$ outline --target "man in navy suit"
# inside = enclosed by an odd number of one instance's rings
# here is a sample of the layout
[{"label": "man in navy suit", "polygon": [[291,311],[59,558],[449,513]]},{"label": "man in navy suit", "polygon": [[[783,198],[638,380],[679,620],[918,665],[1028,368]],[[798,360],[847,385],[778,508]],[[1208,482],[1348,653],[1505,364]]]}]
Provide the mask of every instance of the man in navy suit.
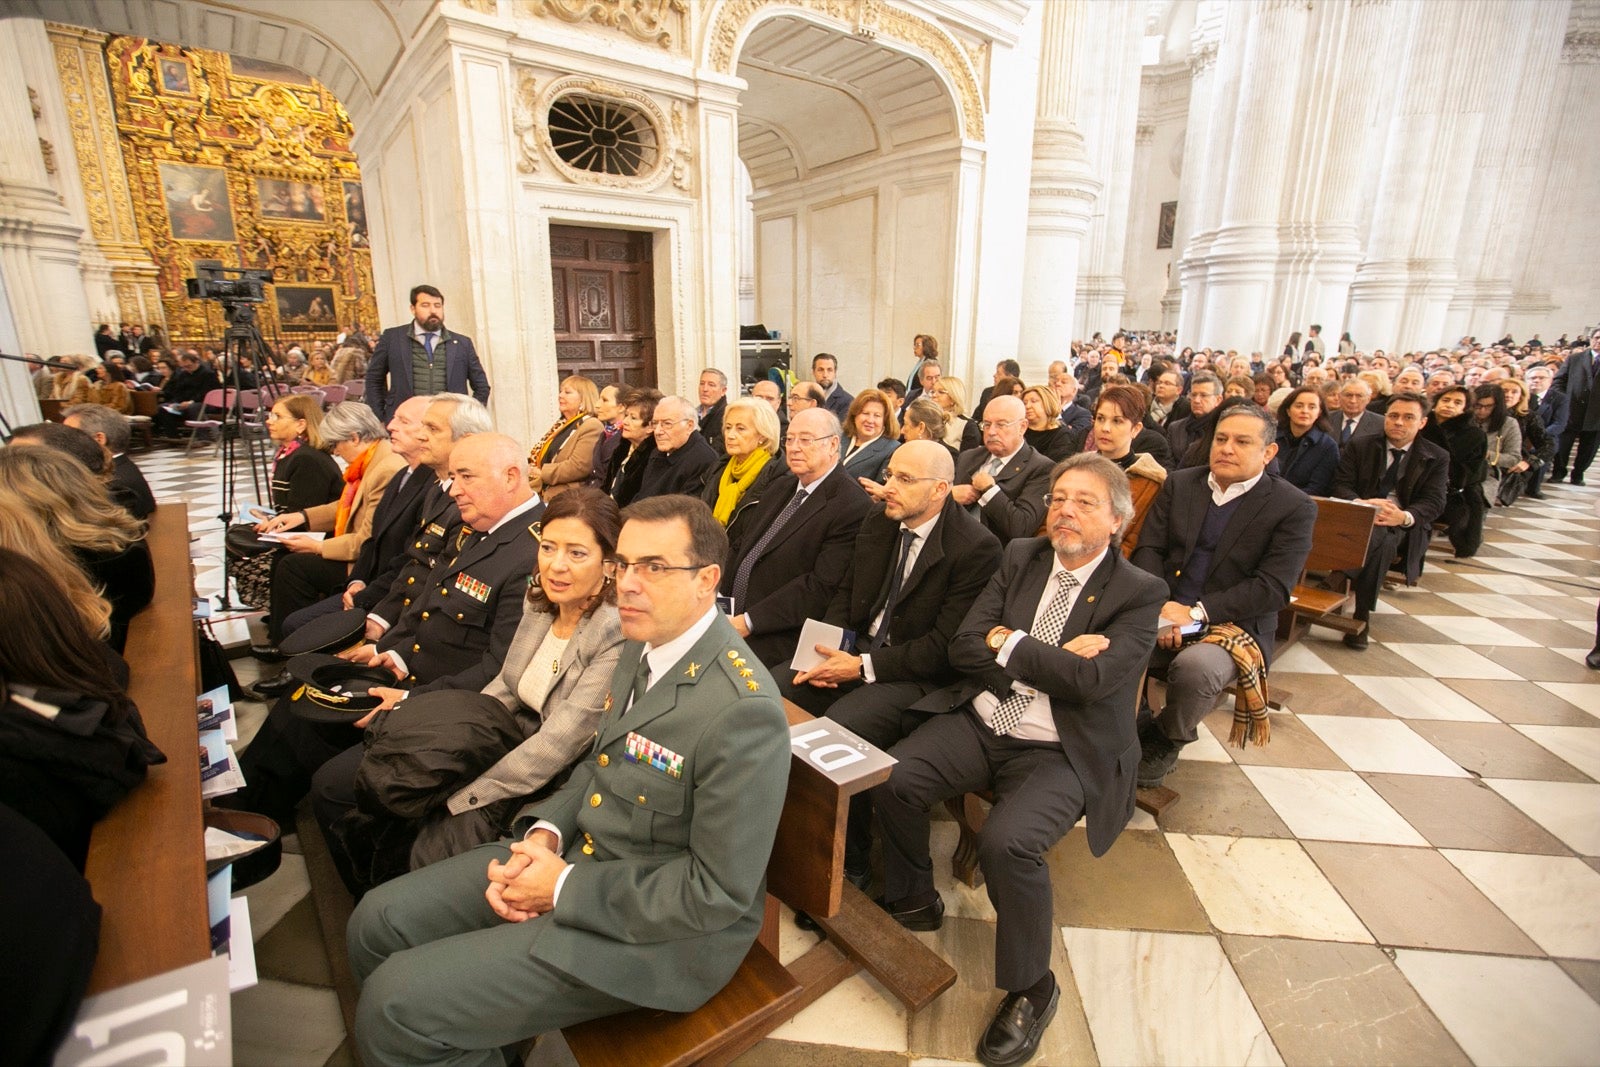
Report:
[{"label": "man in navy suit", "polygon": [[[1529,401],[1546,433],[1551,439],[1558,441],[1567,428],[1570,406],[1566,394],[1553,387],[1553,373],[1549,367],[1541,365],[1530,368],[1525,375],[1529,396]],[[1544,499],[1541,486],[1549,467],[1548,462],[1531,467],[1525,493],[1531,499]]]},{"label": "man in navy suit", "polygon": [[1568,456],[1577,448],[1571,464],[1571,485],[1583,485],[1585,473],[1600,448],[1600,390],[1595,390],[1596,380],[1600,375],[1600,327],[1592,331],[1589,348],[1573,351],[1554,377],[1553,386],[1567,395],[1569,403],[1568,421],[1560,437],[1553,463],[1551,481],[1560,481],[1568,473]]},{"label": "man in navy suit", "polygon": [[843,422],[855,397],[837,381],[837,360],[831,353],[822,352],[815,355],[812,360],[812,377],[815,384],[823,390],[825,398],[822,406]]},{"label": "man in navy suit", "polygon": [[1274,419],[1254,404],[1227,409],[1216,423],[1207,467],[1185,468],[1169,475],[1147,513],[1131,562],[1163,580],[1169,592],[1161,611],[1162,630],[1152,667],[1166,671],[1167,701],[1154,723],[1142,735],[1138,785],[1157,787],[1176,764],[1181,747],[1198,739],[1199,722],[1215,707],[1219,695],[1239,677],[1233,657],[1218,644],[1184,640],[1185,628],[1231,623],[1250,635],[1268,664],[1272,655],[1279,611],[1286,606],[1310,551],[1317,509],[1308,496],[1284,479],[1266,471],[1277,450]]},{"label": "man in navy suit", "polygon": [[402,403],[413,396],[447,392],[470,394],[481,403],[487,404],[491,388],[470,337],[447,330],[443,325],[444,299],[439,290],[430,285],[417,285],[409,293],[414,322],[385,330],[380,337],[366,371],[364,400],[385,423]]},{"label": "man in navy suit", "polygon": [[913,705],[932,717],[890,751],[898,761],[887,781],[871,792],[884,832],[885,908],[910,930],[937,930],[945,912],[934,881],[929,845],[930,809],[944,798],[992,787],[997,799],[978,837],[979,860],[996,913],[994,981],[1005,994],[977,1047],[984,1064],[1022,1064],[1032,1057],[1060,999],[1050,962],[1055,926],[1047,852],[1086,814],[1089,849],[1098,857],[1109,849],[1132,815],[1138,746],[1132,713],[1142,672],[1154,643],[1165,584],[1125,560],[1113,544],[1134,513],[1127,478],[1110,460],[1090,452],[1072,456],[1055,466],[1048,481],[1048,537],[1022,537],[1006,547],[999,570],[963,619],[949,649],[950,664],[966,678]]}]

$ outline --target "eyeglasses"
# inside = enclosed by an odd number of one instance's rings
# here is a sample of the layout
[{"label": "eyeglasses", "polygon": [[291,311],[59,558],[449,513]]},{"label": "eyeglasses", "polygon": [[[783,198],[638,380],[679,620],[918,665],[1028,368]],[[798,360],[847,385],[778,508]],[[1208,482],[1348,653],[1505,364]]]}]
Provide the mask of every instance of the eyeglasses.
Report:
[{"label": "eyeglasses", "polygon": [[887,480],[899,485],[908,487],[917,483],[942,480],[934,476],[918,477],[907,474],[892,471],[887,473]]},{"label": "eyeglasses", "polygon": [[783,441],[786,448],[797,448],[808,449],[818,442],[836,438],[840,435],[829,434],[816,436],[808,435],[786,435]]},{"label": "eyeglasses", "polygon": [[1022,423],[1026,420],[1016,419],[1010,420],[1002,420],[990,421],[986,420],[979,423],[980,430],[986,432],[992,429],[1002,430]]},{"label": "eyeglasses", "polygon": [[615,556],[602,561],[602,571],[604,576],[613,580],[619,580],[632,568],[644,579],[652,582],[658,580],[670,571],[698,571],[705,568],[706,564],[670,565],[654,559],[638,561],[630,561]]},{"label": "eyeglasses", "polygon": [[1069,503],[1073,505],[1075,511],[1090,512],[1099,509],[1104,502],[1094,497],[1082,496],[1071,496],[1053,493],[1045,495],[1042,499],[1050,509],[1058,509],[1066,507]]}]

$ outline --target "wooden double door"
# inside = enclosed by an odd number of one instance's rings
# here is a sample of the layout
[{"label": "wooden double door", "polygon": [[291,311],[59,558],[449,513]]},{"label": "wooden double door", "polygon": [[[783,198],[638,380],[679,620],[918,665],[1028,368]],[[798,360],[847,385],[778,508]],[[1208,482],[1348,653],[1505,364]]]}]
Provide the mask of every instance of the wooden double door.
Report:
[{"label": "wooden double door", "polygon": [[652,251],[652,234],[644,232],[551,225],[550,232],[556,351],[560,377],[581,373],[602,387],[614,381],[644,387],[657,384]]}]

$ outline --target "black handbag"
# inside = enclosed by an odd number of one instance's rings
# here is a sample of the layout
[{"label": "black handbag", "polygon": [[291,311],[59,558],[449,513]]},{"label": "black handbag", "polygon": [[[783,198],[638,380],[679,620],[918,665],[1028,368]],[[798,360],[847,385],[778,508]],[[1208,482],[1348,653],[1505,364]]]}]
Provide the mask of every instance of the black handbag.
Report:
[{"label": "black handbag", "polygon": [[1527,471],[1512,472],[1503,470],[1499,475],[1499,484],[1494,501],[1495,506],[1508,507],[1514,504],[1523,491],[1526,485]]}]

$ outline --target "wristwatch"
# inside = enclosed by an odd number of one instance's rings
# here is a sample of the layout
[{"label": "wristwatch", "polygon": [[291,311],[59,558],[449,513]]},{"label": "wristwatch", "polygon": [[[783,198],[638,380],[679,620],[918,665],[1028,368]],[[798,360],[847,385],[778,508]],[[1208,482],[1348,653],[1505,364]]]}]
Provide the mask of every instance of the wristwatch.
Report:
[{"label": "wristwatch", "polygon": [[1189,616],[1194,622],[1201,623],[1206,623],[1206,616],[1202,608],[1197,604],[1189,608]]},{"label": "wristwatch", "polygon": [[1002,649],[1006,641],[1013,631],[1000,627],[996,627],[991,633],[987,640],[986,644],[991,651],[998,652]]}]

